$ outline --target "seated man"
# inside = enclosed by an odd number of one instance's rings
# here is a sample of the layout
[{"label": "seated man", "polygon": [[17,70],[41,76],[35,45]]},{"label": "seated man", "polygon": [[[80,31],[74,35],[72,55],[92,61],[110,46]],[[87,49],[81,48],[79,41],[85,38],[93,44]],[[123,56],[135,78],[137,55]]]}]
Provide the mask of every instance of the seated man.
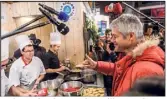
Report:
[{"label": "seated man", "polygon": [[21,89],[22,90],[26,90],[24,89],[30,90],[36,88],[40,81],[43,79],[46,72],[42,62],[39,58],[34,56],[34,49],[32,44],[27,35],[21,35],[17,37],[16,36],[16,40],[18,44],[21,51],[22,56],[15,61],[12,65],[10,69],[9,76],[9,78],[12,84],[17,87]]},{"label": "seated man", "polygon": [[[34,56],[36,56],[41,59],[42,59],[43,55],[46,53],[46,49],[43,47],[38,45],[41,43],[41,40],[36,38],[36,35],[34,34],[30,34],[29,37],[33,45],[34,49]],[[22,56],[20,49],[17,49],[14,53],[14,58],[18,59],[18,58]]]},{"label": "seated man", "polygon": [[34,91],[30,91],[26,90],[24,91],[20,90],[16,87],[12,85],[12,82],[11,84],[8,78],[7,78],[4,71],[4,67],[6,67],[7,62],[8,64],[9,58],[8,60],[9,56],[9,41],[8,39],[4,39],[3,41],[2,39],[1,46],[1,96],[4,96],[8,94],[16,96],[34,96],[38,95],[35,93],[31,93]]}]

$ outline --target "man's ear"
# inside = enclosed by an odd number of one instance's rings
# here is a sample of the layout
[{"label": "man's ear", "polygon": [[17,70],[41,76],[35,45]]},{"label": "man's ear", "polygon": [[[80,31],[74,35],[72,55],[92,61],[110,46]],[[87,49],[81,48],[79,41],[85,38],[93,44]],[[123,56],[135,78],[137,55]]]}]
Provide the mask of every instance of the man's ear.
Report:
[{"label": "man's ear", "polygon": [[132,41],[135,37],[135,36],[134,32],[130,32],[129,35],[129,40]]},{"label": "man's ear", "polygon": [[23,56],[23,54],[24,52],[21,50],[20,51]]}]

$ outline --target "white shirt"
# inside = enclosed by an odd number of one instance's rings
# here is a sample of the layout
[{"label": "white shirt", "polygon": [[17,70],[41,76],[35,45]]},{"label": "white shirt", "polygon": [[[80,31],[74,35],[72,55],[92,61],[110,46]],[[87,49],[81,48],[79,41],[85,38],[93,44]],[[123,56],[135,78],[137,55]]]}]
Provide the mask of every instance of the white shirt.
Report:
[{"label": "white shirt", "polygon": [[7,78],[5,74],[4,69],[1,69],[1,96],[5,96],[8,92],[12,85],[12,84],[9,83],[9,79]]},{"label": "white shirt", "polygon": [[37,57],[33,56],[32,61],[27,65],[25,65],[24,61],[22,59],[22,57],[21,57],[15,61],[12,65],[10,69],[9,78],[12,84],[15,86],[21,85],[22,86],[29,86],[33,82],[42,74],[46,74],[46,72],[43,64],[41,60]]}]

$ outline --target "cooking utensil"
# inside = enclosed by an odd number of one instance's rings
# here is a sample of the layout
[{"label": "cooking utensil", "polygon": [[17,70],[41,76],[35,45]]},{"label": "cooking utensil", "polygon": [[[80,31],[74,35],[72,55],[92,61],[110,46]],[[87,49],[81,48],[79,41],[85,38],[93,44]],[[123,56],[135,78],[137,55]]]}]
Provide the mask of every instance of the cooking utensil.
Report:
[{"label": "cooking utensil", "polygon": [[47,89],[48,91],[48,95],[50,96],[54,96],[58,94],[58,88],[59,88],[61,84],[60,80],[56,79],[52,80],[50,80],[41,82],[38,86],[38,90],[43,89]]},{"label": "cooking utensil", "polygon": [[81,74],[83,78],[83,82],[88,83],[94,83],[96,80],[96,74],[97,72],[91,69],[84,69]]},{"label": "cooking utensil", "polygon": [[58,87],[60,87],[61,83],[56,79],[52,80],[48,80],[47,82],[48,86],[48,91],[50,96],[54,96],[58,94]]},{"label": "cooking utensil", "polygon": [[60,72],[55,72],[58,74],[62,76],[66,76],[64,74]]},{"label": "cooking utensil", "polygon": [[65,66],[65,70],[70,71],[68,72],[72,72],[70,68],[66,67]]},{"label": "cooking utensil", "polygon": [[66,81],[82,81],[83,78],[80,73],[72,73],[68,75],[64,78]]},{"label": "cooking utensil", "polygon": [[64,82],[64,78],[57,78],[54,80],[58,80],[61,84]]},{"label": "cooking utensil", "polygon": [[[81,94],[83,87],[84,86],[82,82],[76,81],[68,81],[70,82],[66,82],[61,85],[59,89],[60,94],[63,96],[81,96]],[[70,91],[70,90],[67,91],[68,88],[77,88],[75,91],[73,90]]]},{"label": "cooking utensil", "polygon": [[80,64],[76,65],[76,68],[84,68],[84,65],[83,64]]}]

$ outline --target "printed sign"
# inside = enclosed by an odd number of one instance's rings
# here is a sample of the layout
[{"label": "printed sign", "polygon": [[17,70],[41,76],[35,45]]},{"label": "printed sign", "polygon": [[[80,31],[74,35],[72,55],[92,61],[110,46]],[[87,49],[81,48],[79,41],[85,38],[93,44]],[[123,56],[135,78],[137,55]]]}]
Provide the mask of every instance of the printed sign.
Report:
[{"label": "printed sign", "polygon": [[98,24],[99,31],[100,37],[101,37],[105,36],[105,32],[107,27],[107,22],[105,21],[99,21]]}]

